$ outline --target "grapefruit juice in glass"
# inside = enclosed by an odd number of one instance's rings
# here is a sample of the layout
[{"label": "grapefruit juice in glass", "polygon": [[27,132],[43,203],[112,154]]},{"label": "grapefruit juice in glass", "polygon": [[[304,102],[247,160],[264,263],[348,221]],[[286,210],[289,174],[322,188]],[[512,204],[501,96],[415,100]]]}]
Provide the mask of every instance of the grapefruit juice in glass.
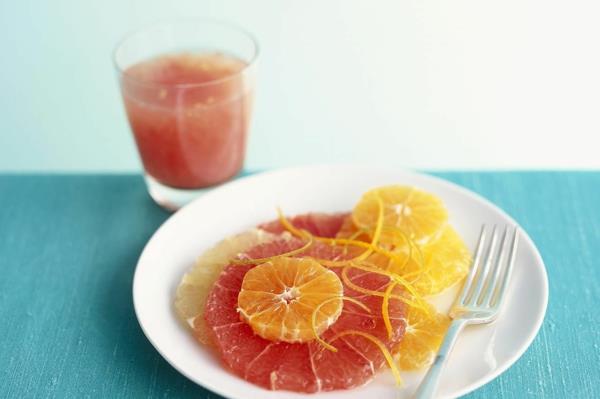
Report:
[{"label": "grapefruit juice in glass", "polygon": [[205,188],[224,182],[238,173],[243,165],[252,108],[257,53],[256,41],[247,33],[238,28],[218,22],[186,20],[161,24],[133,33],[118,46],[115,56],[126,112],[145,171],[145,178],[151,197],[164,208],[177,209],[199,194]]}]

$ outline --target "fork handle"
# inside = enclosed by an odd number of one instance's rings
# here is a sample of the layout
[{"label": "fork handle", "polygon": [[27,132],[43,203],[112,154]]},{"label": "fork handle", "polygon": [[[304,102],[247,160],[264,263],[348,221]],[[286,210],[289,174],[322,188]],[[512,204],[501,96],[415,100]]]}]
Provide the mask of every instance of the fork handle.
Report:
[{"label": "fork handle", "polygon": [[451,323],[432,365],[425,376],[414,396],[415,399],[429,399],[434,397],[441,373],[446,361],[452,350],[458,336],[466,324],[465,319],[454,319]]}]

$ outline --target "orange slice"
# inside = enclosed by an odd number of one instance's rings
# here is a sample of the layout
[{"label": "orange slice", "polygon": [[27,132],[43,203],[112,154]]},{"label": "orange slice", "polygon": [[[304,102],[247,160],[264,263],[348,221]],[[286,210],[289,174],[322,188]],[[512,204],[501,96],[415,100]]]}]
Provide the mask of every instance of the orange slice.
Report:
[{"label": "orange slice", "polygon": [[193,330],[199,341],[205,344],[209,342],[209,338],[203,316],[207,297],[214,283],[225,266],[240,253],[250,248],[273,240],[276,236],[259,229],[254,229],[228,238],[220,242],[214,247],[209,249],[198,258],[193,268],[184,275],[177,289],[174,305],[177,315],[184,324]]},{"label": "orange slice", "polygon": [[[343,308],[343,286],[337,275],[311,258],[277,258],[257,266],[248,271],[244,277],[238,299],[238,310],[241,316],[252,328],[255,333],[267,340],[291,342],[305,342],[313,340],[337,320]],[[313,313],[317,306],[319,311],[313,319]]]},{"label": "orange slice", "polygon": [[412,257],[408,263],[400,270],[391,270],[404,276],[409,281],[418,293],[423,296],[429,296],[437,294],[460,281],[465,277],[468,272],[471,261],[471,254],[459,235],[452,227],[446,226],[438,239],[420,247],[423,259],[423,265],[416,261],[416,256]]},{"label": "orange slice", "polygon": [[417,308],[411,307],[407,315],[407,323],[404,337],[400,343],[393,351],[399,367],[402,370],[416,370],[421,369],[431,364],[437,352],[450,323],[449,317],[443,314],[439,313],[432,307],[428,314]]},{"label": "orange slice", "polygon": [[376,226],[380,200],[384,207],[384,227],[380,242],[386,244],[398,241],[397,234],[394,234],[393,229],[397,229],[419,244],[425,243],[435,238],[447,221],[448,217],[446,209],[442,201],[438,197],[410,186],[391,185],[374,189],[364,194],[352,213],[354,224],[358,227],[373,232]]}]

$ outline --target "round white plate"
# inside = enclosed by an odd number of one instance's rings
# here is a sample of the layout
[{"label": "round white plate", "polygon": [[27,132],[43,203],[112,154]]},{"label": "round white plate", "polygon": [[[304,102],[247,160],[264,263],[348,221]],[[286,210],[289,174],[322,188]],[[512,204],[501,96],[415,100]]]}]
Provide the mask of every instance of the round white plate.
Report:
[{"label": "round white plate", "polygon": [[[436,194],[443,199],[449,211],[450,221],[473,251],[482,224],[517,224],[507,214],[483,198],[459,186],[434,177],[400,170],[357,166],[336,165],[303,167],[275,171],[243,178],[211,191],[177,212],[158,229],[146,246],[138,262],[133,282],[133,299],[138,320],[146,336],[162,356],[174,367],[191,380],[223,396],[234,399],[277,399],[298,398],[305,395],[284,391],[268,391],[249,383],[227,371],[213,353],[198,344],[176,318],[172,305],[176,288],[182,276],[204,250],[226,237],[276,217],[275,208],[280,205],[287,215],[315,211],[329,212],[350,210],[363,192],[380,185],[393,184],[413,185]],[[456,397],[467,393],[487,383],[511,366],[524,352],[533,340],[540,327],[546,310],[548,295],[547,275],[540,254],[527,234],[521,230],[520,243],[513,275],[503,313],[495,324],[468,327],[461,335],[444,372],[438,392],[440,397]],[[313,399],[334,398],[385,398],[410,397],[425,372],[403,373],[405,384],[398,394],[389,371],[384,371],[371,383],[358,389],[314,394]],[[456,288],[438,300],[443,305],[450,301]]]}]

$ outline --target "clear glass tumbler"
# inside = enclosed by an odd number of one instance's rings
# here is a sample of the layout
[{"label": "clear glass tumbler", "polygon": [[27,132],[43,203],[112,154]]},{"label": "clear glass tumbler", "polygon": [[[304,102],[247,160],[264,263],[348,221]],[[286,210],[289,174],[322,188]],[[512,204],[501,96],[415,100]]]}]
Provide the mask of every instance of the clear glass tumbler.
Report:
[{"label": "clear glass tumbler", "polygon": [[184,205],[206,189],[230,179],[242,169],[246,150],[246,144],[253,105],[258,46],[252,35],[232,24],[202,19],[186,19],[159,23],[128,35],[116,48],[114,56],[126,112],[145,171],[144,176],[151,197],[163,207],[174,210]]}]

